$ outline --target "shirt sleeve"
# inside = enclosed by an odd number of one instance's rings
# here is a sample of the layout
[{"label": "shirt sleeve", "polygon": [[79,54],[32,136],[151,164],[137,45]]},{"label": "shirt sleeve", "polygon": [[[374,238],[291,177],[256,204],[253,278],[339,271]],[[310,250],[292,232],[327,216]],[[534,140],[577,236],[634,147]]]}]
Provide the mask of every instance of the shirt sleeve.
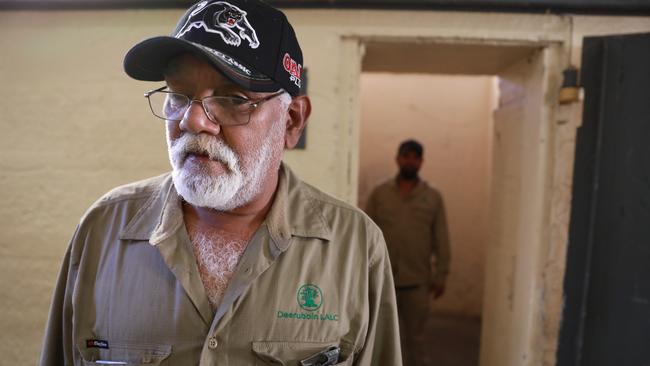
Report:
[{"label": "shirt sleeve", "polygon": [[76,275],[76,269],[73,269],[71,257],[72,257],[72,248],[77,234],[76,232],[66,252],[57,280],[48,318],[39,365],[42,366],[50,366],[73,365],[73,360],[72,321],[72,292]]},{"label": "shirt sleeve", "polygon": [[433,223],[433,233],[432,250],[436,259],[436,264],[434,277],[434,281],[444,280],[449,272],[451,255],[450,244],[445,208],[442,197],[439,193],[438,196],[439,206],[436,212]]},{"label": "shirt sleeve", "polygon": [[355,358],[354,365],[359,366],[385,365],[396,366],[402,366],[399,330],[394,286],[390,264],[384,239],[378,231],[377,235],[378,239],[374,245],[376,254],[370,258],[368,278],[369,282],[368,300],[369,306],[368,329],[364,345]]}]

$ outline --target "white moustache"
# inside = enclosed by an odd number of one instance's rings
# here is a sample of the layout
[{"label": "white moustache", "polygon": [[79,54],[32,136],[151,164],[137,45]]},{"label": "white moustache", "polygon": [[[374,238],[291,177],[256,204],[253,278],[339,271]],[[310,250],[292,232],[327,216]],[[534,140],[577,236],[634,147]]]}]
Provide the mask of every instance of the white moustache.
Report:
[{"label": "white moustache", "polygon": [[173,142],[170,150],[172,163],[175,168],[180,169],[188,154],[199,154],[208,156],[212,160],[221,162],[231,171],[238,171],[240,167],[239,160],[236,153],[222,141],[215,137],[209,136],[205,134],[198,134],[185,133]]}]

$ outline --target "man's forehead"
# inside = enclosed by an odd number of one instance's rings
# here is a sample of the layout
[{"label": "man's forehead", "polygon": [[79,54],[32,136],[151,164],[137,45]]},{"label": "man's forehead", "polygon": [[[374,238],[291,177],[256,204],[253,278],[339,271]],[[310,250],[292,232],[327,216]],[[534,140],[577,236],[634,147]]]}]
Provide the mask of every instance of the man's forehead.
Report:
[{"label": "man's forehead", "polygon": [[399,157],[412,158],[422,158],[418,152],[414,150],[404,150],[398,154]]}]

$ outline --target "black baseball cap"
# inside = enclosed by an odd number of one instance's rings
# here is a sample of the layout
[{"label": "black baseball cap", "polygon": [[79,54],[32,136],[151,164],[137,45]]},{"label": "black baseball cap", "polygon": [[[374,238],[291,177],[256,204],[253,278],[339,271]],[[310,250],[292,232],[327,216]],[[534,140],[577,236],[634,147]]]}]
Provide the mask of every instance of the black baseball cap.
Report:
[{"label": "black baseball cap", "polygon": [[294,32],[284,13],[259,0],[229,0],[225,1],[205,0],[195,4],[186,11],[170,36],[159,36],[144,40],[132,47],[127,53],[124,59],[124,71],[134,79],[148,81],[164,81],[163,72],[171,59],[185,53],[190,53],[203,57],[231,81],[248,90],[258,92],[273,92],[282,88],[296,97],[300,92],[303,63],[302,52]]},{"label": "black baseball cap", "polygon": [[413,139],[409,139],[404,141],[399,145],[398,150],[398,155],[403,155],[407,153],[411,152],[415,153],[420,159],[423,155],[423,146],[417,141]]}]

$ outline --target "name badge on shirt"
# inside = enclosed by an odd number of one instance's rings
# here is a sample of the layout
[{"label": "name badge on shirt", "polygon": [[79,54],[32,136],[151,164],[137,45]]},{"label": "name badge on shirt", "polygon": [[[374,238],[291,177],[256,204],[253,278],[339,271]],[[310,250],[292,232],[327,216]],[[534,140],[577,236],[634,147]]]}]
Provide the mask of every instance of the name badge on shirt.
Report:
[{"label": "name badge on shirt", "polygon": [[90,339],[86,341],[86,344],[87,348],[94,348],[109,349],[109,346],[108,341],[104,340]]}]

